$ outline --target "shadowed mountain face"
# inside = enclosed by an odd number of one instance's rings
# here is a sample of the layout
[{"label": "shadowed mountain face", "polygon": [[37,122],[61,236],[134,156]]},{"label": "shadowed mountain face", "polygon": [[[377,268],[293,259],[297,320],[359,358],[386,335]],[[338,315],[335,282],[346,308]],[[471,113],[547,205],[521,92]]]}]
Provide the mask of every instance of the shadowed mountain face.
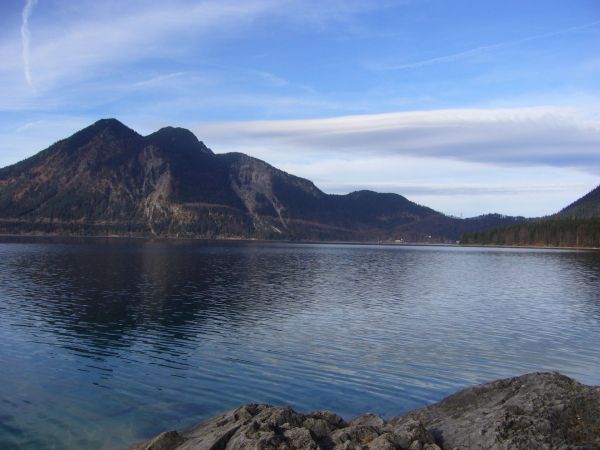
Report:
[{"label": "shadowed mountain face", "polygon": [[464,232],[504,225],[516,219],[493,215],[464,220],[448,217],[431,209],[414,203],[399,195],[360,191],[344,195],[327,195],[309,181],[283,172],[260,160],[239,153],[215,154],[189,131],[181,128],[167,127],[144,137],[114,119],[103,119],[24,161],[0,170],[0,232],[37,233],[145,235],[220,238],[298,239],[443,241],[456,239]]}]

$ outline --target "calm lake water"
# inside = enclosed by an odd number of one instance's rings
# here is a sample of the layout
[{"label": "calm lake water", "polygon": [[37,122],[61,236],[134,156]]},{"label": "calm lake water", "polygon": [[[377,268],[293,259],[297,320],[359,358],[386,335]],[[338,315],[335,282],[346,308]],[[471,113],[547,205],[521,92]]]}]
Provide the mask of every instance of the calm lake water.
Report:
[{"label": "calm lake water", "polygon": [[300,410],[331,409],[347,417],[370,411],[389,417],[428,404],[468,385],[538,370],[558,370],[588,384],[600,384],[600,252],[428,247],[238,243],[160,242],[121,240],[44,240],[5,238],[0,240],[0,448],[46,449],[121,448],[166,429],[185,427],[218,412],[248,401],[288,404]]}]

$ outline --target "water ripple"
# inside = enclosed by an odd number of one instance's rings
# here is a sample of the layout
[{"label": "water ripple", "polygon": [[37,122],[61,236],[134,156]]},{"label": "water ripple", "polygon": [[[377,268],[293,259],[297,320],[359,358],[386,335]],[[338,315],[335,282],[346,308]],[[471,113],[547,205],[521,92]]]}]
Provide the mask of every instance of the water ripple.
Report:
[{"label": "water ripple", "polygon": [[436,401],[461,388],[475,383],[536,370],[559,370],[586,383],[600,384],[600,253],[419,247],[125,241],[5,239],[0,245],[0,422],[0,448],[119,448],[167,428],[184,427],[197,420],[243,402],[258,401],[292,405],[302,410],[333,409],[348,417],[368,410],[390,416]]}]

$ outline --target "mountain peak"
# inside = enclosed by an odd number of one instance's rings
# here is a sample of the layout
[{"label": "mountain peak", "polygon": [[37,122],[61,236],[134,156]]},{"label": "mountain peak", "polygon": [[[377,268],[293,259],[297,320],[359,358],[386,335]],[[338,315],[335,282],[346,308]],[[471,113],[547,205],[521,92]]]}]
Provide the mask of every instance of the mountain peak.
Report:
[{"label": "mountain peak", "polygon": [[105,130],[109,130],[116,133],[125,133],[129,134],[133,133],[137,134],[136,132],[118,120],[114,118],[105,118],[97,121],[82,131],[89,129],[89,130],[93,130],[96,132],[100,132]]},{"label": "mountain peak", "polygon": [[107,141],[115,141],[126,146],[143,138],[135,131],[114,118],[105,118],[97,121],[69,137],[58,142],[57,143],[63,151],[70,153],[78,152],[81,148],[93,142],[95,146],[103,146]]},{"label": "mountain peak", "polygon": [[91,126],[98,126],[96,127],[105,126],[110,126],[125,127],[125,125],[117,119],[115,118],[103,118],[98,120]]},{"label": "mountain peak", "polygon": [[206,154],[214,154],[203,142],[198,140],[196,136],[189,130],[184,128],[178,127],[167,126],[147,136],[147,139],[163,147],[178,149],[196,149]]},{"label": "mountain peak", "polygon": [[108,132],[111,136],[128,139],[141,137],[138,133],[128,127],[118,120],[113,118],[105,118],[97,121],[85,128],[77,132],[66,140],[75,147],[79,146],[101,134]]}]

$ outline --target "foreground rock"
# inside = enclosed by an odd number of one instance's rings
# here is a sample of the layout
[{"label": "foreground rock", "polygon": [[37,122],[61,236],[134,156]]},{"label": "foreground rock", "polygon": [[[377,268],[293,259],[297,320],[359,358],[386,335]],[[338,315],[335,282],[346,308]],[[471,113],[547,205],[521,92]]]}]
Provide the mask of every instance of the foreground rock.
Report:
[{"label": "foreground rock", "polygon": [[431,406],[386,421],[377,415],[367,414],[347,422],[331,412],[298,413],[289,408],[252,404],[239,407],[182,432],[170,431],[159,435],[150,441],[134,446],[131,450],[205,450],[280,449],[316,450],[320,449],[361,450],[390,450],[397,449],[420,450],[461,449],[600,449],[600,387],[586,386],[557,373],[536,373],[497,381],[463,390]]}]

